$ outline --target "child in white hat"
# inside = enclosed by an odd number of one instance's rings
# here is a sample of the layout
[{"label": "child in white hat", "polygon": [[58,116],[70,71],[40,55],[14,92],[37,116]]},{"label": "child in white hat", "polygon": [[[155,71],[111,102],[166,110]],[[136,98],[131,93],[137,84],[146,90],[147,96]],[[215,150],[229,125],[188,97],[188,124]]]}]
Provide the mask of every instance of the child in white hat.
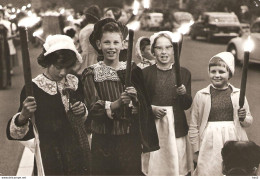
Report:
[{"label": "child in white hat", "polygon": [[222,52],[212,57],[209,62],[209,76],[211,84],[205,88],[197,92],[193,101],[191,119],[189,130],[189,135],[194,154],[194,161],[197,165],[193,175],[206,176],[222,176],[222,165],[221,150],[225,142],[229,140],[243,141],[247,141],[248,138],[244,128],[250,126],[253,121],[249,108],[247,100],[245,98],[245,103],[243,108],[239,108],[239,100],[240,90],[229,83],[230,78],[234,75],[235,68],[234,63],[234,56],[229,52]]},{"label": "child in white hat", "polygon": [[53,35],[47,37],[46,41],[43,46],[43,50],[38,59],[38,64],[44,68],[44,72],[33,79],[32,78],[34,96],[30,96],[26,97],[26,92],[24,87],[20,97],[20,106],[18,112],[9,121],[7,127],[7,136],[9,140],[27,141],[35,137],[33,132],[32,123],[30,119],[34,113],[35,119],[35,123],[39,132],[40,146],[43,168],[46,176],[67,176],[90,175],[90,149],[88,141],[87,134],[84,124],[87,118],[88,112],[84,102],[82,90],[79,79],[70,73],[77,61],[82,62],[81,56],[76,49],[72,39],[65,35]]}]

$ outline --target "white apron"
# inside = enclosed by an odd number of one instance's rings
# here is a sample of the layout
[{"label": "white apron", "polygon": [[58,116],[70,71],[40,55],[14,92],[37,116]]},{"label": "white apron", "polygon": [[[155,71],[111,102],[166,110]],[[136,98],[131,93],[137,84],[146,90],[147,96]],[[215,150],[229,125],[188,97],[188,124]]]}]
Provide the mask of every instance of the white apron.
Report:
[{"label": "white apron", "polygon": [[159,139],[159,143],[160,149],[156,151],[148,153],[142,154],[142,170],[145,175],[154,176],[173,176],[186,175],[190,172],[191,162],[191,149],[186,136],[180,138],[176,138],[175,136],[174,121],[174,117],[173,113],[172,106],[163,106],[162,108],[167,110],[166,115],[161,119],[156,119],[155,121],[158,135]]},{"label": "white apron", "polygon": [[235,125],[233,121],[218,121],[216,122],[208,122],[207,126],[200,142],[200,149],[198,159],[198,163],[193,175],[204,176],[222,176],[222,160],[221,151],[223,147],[225,142],[229,140],[235,140],[235,141],[239,140],[237,136],[242,136],[240,140],[244,141],[248,141],[248,139],[246,133],[244,129],[241,129],[240,134],[238,135]]}]

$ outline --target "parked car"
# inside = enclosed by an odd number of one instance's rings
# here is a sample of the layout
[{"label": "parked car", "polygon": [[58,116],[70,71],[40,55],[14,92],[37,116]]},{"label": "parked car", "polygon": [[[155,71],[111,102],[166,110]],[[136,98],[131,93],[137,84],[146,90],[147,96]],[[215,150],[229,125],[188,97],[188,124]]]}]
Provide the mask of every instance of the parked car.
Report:
[{"label": "parked car", "polygon": [[256,63],[260,64],[260,18],[257,19],[257,20],[253,22],[250,28],[250,33],[244,33],[239,37],[234,38],[229,41],[227,45],[227,51],[231,52],[234,56],[236,60],[236,62],[241,63],[243,63],[244,53],[244,44],[247,39],[249,34],[251,38],[254,43],[254,48],[250,53],[250,58],[249,62]]},{"label": "parked car", "polygon": [[240,23],[237,17],[234,13],[222,12],[204,12],[195,23],[191,26],[190,35],[192,39],[196,39],[197,36],[206,37],[207,41],[209,42],[216,38],[230,38],[230,39],[238,36],[241,29]]},{"label": "parked car", "polygon": [[143,13],[141,17],[140,18],[141,28],[144,30],[159,30],[162,22],[163,20],[163,14],[158,12],[150,12],[148,13]]}]

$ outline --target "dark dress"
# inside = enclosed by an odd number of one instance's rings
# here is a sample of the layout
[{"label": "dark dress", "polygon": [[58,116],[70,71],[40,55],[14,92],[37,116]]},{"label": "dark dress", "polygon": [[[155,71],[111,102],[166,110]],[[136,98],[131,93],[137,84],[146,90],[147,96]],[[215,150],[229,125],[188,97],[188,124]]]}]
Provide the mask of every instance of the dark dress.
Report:
[{"label": "dark dress", "polygon": [[[37,109],[35,112],[35,121],[38,129],[40,142],[40,146],[44,170],[46,175],[56,176],[57,175],[61,176],[72,175],[88,175],[90,171],[90,150],[88,144],[86,133],[83,120],[72,115],[70,111],[66,114],[64,103],[62,100],[61,94],[57,88],[57,83],[53,82],[42,75],[38,75],[41,76],[40,81],[45,87],[54,85],[54,89],[50,87],[48,93],[46,92],[49,88],[40,87],[33,82],[33,89],[34,95],[37,105]],[[76,101],[83,101],[82,88],[76,84],[76,91],[70,96]],[[31,121],[30,123],[28,132],[21,140],[28,140],[34,138]],[[20,98],[20,107],[18,111],[20,112],[22,108],[22,104],[25,98],[25,88],[23,88]],[[11,140],[15,140],[10,133],[10,128],[11,120],[9,120],[7,128],[7,137]],[[46,80],[41,81],[44,77]],[[77,79],[74,75],[73,79]],[[56,89],[56,95],[55,92],[55,87]],[[80,120],[82,121],[80,125]]]},{"label": "dark dress", "polygon": [[123,108],[113,111],[112,118],[108,116],[106,105],[107,101],[112,102],[120,98],[121,93],[124,91],[125,70],[126,64],[125,62],[119,62],[121,67],[117,70],[111,67],[107,66],[102,61],[92,66],[91,66],[84,70],[82,77],[87,105],[89,111],[89,115],[86,122],[90,124],[93,135],[91,152],[92,152],[93,175],[142,175],[141,168],[141,152],[147,152],[154,151],[159,149],[158,137],[155,125],[154,118],[148,98],[143,85],[142,70],[134,64],[132,70],[132,86],[134,86],[137,91],[139,104],[138,105],[138,114],[129,114],[127,119],[123,119]]}]

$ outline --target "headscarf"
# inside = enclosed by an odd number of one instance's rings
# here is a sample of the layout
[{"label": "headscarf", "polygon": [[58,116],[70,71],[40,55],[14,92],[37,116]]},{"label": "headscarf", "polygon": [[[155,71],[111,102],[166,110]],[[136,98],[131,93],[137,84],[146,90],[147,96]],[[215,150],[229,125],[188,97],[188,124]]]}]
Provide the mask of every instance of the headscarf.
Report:
[{"label": "headscarf", "polygon": [[135,52],[136,57],[142,61],[143,58],[142,55],[140,47],[141,40],[147,37],[144,36],[140,36],[142,37],[139,37],[136,43],[135,49],[136,47]]},{"label": "headscarf", "polygon": [[217,54],[210,59],[209,62],[210,63],[212,59],[217,58],[221,58],[219,59],[223,60],[230,70],[232,74],[233,77],[234,75],[235,69],[235,65],[234,58],[233,54],[229,52],[221,52]]}]

